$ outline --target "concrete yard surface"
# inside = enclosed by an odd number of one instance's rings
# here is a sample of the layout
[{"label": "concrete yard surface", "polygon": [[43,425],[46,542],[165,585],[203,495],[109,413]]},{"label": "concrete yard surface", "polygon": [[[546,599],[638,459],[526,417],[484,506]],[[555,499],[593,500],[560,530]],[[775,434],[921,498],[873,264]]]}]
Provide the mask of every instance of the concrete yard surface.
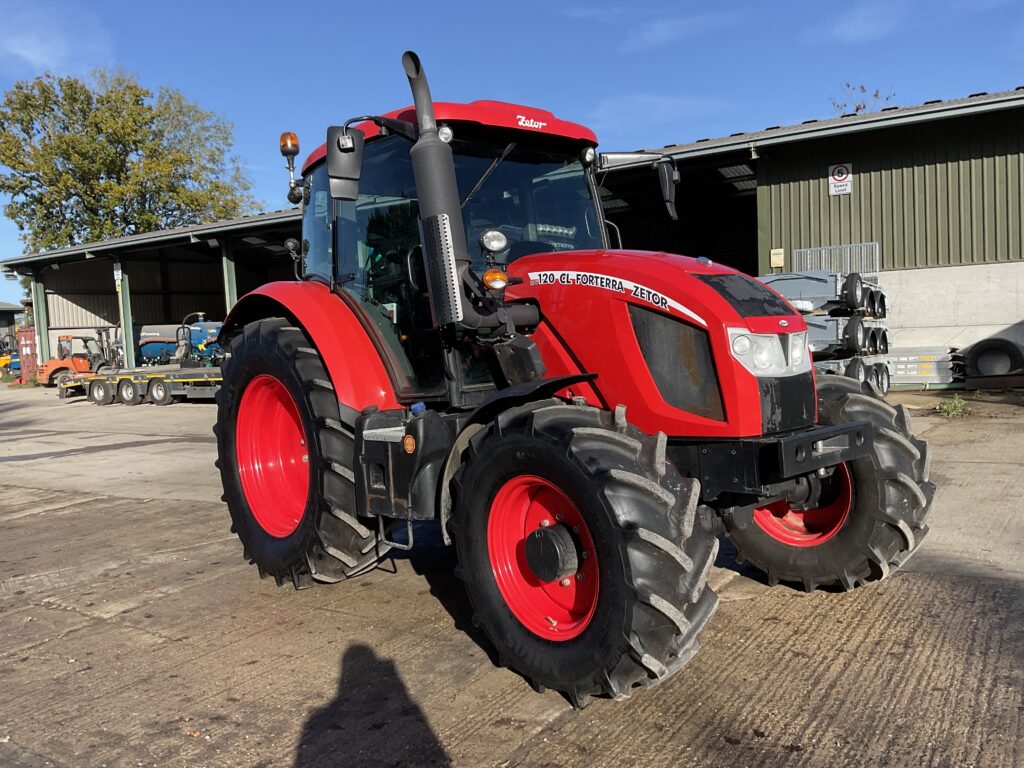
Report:
[{"label": "concrete yard surface", "polygon": [[82,400],[60,403],[50,390],[0,388],[0,468],[4,482],[0,526],[0,766],[597,766],[907,766],[1012,768],[1024,765],[1024,407],[1013,398],[948,421],[935,414],[928,398],[911,398],[917,431],[933,444],[933,478],[939,486],[927,542],[903,572],[880,584],[848,593],[803,593],[785,586],[769,589],[756,574],[739,569],[724,550],[711,577],[722,599],[694,661],[666,683],[621,702],[599,700],[577,713],[556,692],[536,693],[519,675],[495,665],[490,646],[471,624],[468,600],[453,572],[454,556],[429,525],[416,528],[417,547],[359,579],[297,592],[257,578],[230,529],[214,464],[213,405],[98,407]]}]

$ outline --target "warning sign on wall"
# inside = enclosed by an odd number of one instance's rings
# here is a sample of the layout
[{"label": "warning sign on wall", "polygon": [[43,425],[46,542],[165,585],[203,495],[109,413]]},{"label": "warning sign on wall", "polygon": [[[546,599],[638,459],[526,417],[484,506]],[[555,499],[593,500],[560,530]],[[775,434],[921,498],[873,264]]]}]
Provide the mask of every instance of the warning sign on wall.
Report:
[{"label": "warning sign on wall", "polygon": [[841,163],[829,166],[829,192],[830,196],[843,195],[851,194],[853,177],[852,163]]}]

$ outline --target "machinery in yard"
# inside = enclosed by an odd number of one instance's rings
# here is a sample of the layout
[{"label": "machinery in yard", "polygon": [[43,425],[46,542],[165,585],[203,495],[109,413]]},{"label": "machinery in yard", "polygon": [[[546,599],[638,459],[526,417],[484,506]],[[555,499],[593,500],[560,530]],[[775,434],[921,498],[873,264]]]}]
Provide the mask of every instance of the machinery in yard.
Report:
[{"label": "machinery in yard", "polygon": [[[157,405],[169,405],[180,399],[212,399],[218,391],[221,381],[221,363],[224,358],[216,338],[223,324],[205,320],[205,313],[197,312],[189,315],[177,326],[171,328],[174,336],[166,337],[167,330],[145,325],[139,334],[139,348],[145,362],[142,366],[132,369],[104,369],[65,378],[59,382],[59,395],[63,399],[85,394],[96,405],[107,405],[118,402],[128,405],[137,405],[147,400]],[[170,351],[164,348],[171,341]]]},{"label": "machinery in yard", "polygon": [[9,376],[16,372],[20,373],[21,370],[20,357],[17,340],[13,335],[8,334],[0,339],[0,375]]},{"label": "machinery in yard", "polygon": [[[746,275],[707,261],[662,253],[610,250],[594,174],[617,158],[598,154],[592,132],[541,110],[499,102],[433,103],[419,60],[411,51],[402,56],[416,108],[351,119],[327,131],[327,143],[309,156],[297,181],[292,171],[299,148],[294,133],[281,136],[291,178],[289,199],[303,204],[303,242],[289,241],[301,280],[265,285],[239,300],[225,321],[220,342],[230,348],[217,401],[218,464],[234,530],[259,573],[298,587],[342,581],[371,569],[390,548],[414,546],[414,521],[436,521],[458,552],[459,569],[476,616],[502,661],[540,688],[555,688],[580,707],[596,694],[619,698],[668,678],[691,658],[717,600],[706,581],[722,535],[730,538],[740,558],[763,570],[769,582],[850,589],[884,578],[901,565],[923,541],[932,493],[927,445],[912,434],[907,410],[890,406],[868,384],[826,376],[815,386],[804,320],[778,294]],[[674,212],[674,172],[667,160],[652,154],[668,211]]]},{"label": "machinery in yard", "polygon": [[96,336],[79,336],[63,335],[58,337],[57,354],[38,367],[36,371],[36,381],[43,386],[64,386],[74,378],[75,374],[96,372],[116,366],[117,359],[108,329],[96,329]]}]

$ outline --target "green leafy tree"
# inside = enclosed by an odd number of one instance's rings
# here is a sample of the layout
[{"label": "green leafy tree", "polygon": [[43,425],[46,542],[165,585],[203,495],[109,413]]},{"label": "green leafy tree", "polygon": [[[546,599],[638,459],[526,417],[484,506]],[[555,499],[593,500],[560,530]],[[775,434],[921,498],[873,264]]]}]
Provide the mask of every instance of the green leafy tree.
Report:
[{"label": "green leafy tree", "polygon": [[155,93],[139,84],[133,76],[119,72],[98,71],[91,82],[48,74],[14,84],[0,103],[0,192],[8,198],[3,212],[17,224],[28,253],[245,214],[256,209],[249,179],[232,153],[232,125],[223,118],[196,105],[175,89],[164,87]]}]

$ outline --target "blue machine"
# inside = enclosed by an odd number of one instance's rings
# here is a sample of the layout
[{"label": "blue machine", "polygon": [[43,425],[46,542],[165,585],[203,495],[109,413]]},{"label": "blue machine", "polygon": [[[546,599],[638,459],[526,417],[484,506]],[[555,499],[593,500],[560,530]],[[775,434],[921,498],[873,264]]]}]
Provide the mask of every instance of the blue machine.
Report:
[{"label": "blue machine", "polygon": [[205,320],[203,313],[193,313],[185,318],[181,325],[145,325],[136,327],[134,334],[137,344],[137,357],[140,365],[166,364],[175,358],[180,344],[187,339],[189,349],[186,354],[190,359],[201,362],[207,362],[222,355],[217,338],[223,323]]}]

